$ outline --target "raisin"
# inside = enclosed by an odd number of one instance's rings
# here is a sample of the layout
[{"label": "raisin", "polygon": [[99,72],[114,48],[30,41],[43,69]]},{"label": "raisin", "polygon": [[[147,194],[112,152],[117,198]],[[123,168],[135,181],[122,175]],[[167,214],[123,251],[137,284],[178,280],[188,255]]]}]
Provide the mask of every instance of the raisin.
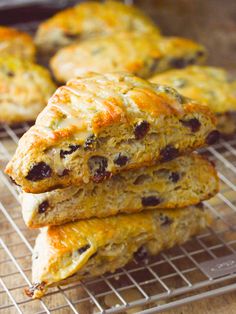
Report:
[{"label": "raisin", "polygon": [[78,39],[79,35],[78,34],[66,33],[64,34],[67,39],[74,40]]},{"label": "raisin", "polygon": [[177,151],[179,150],[171,145],[167,145],[164,149],[162,149],[160,153],[161,157],[161,161],[169,161],[177,157],[179,152]]},{"label": "raisin", "polygon": [[8,71],[7,74],[8,77],[14,77],[15,75],[16,74],[12,71]]},{"label": "raisin", "polygon": [[84,149],[87,150],[93,150],[95,147],[96,142],[96,138],[95,135],[90,135],[87,139],[84,144]]},{"label": "raisin", "polygon": [[209,145],[215,144],[219,139],[220,138],[220,134],[218,130],[212,130],[214,131],[210,132],[206,138],[206,143]]},{"label": "raisin", "polygon": [[108,167],[108,162],[107,158],[100,156],[93,156],[89,158],[88,164],[89,168],[92,173],[92,178],[94,182],[98,183],[111,176],[111,173],[107,171],[106,172],[107,165]]},{"label": "raisin", "polygon": [[150,125],[147,121],[143,120],[144,121],[139,122],[135,125],[134,134],[136,139],[138,140],[143,138],[147,133],[149,131]]},{"label": "raisin", "polygon": [[204,210],[204,206],[202,202],[199,203],[195,205],[195,206],[200,209],[203,210]]},{"label": "raisin", "polygon": [[120,166],[122,166],[126,165],[129,159],[127,156],[123,155],[120,153],[116,156],[115,155],[114,162],[114,163]]},{"label": "raisin", "polygon": [[180,178],[180,175],[176,172],[172,172],[169,177],[169,181],[170,180],[174,183],[178,182]]},{"label": "raisin", "polygon": [[160,216],[161,227],[162,226],[167,226],[173,223],[173,220],[169,217],[161,213]]},{"label": "raisin", "polygon": [[170,65],[171,67],[180,69],[185,67],[186,65],[186,60],[182,58],[174,58],[170,60]]},{"label": "raisin", "polygon": [[199,131],[199,130],[201,126],[201,125],[200,121],[196,118],[191,118],[193,119],[185,120],[180,120],[183,125],[189,128],[190,128],[191,132],[195,133],[195,132]]},{"label": "raisin", "polygon": [[90,247],[90,244],[88,244],[78,249],[78,253],[81,254],[82,254],[87,251]]},{"label": "raisin", "polygon": [[155,196],[149,196],[147,197],[142,197],[142,205],[145,206],[156,206],[160,204],[161,203],[161,199]]},{"label": "raisin", "polygon": [[52,170],[49,165],[48,165],[44,162],[38,162],[40,163],[36,163],[30,170],[27,176],[26,177],[27,180],[34,181],[39,181],[44,179],[47,178],[51,177],[52,171]]},{"label": "raisin", "polygon": [[46,211],[49,206],[49,202],[47,201],[48,200],[44,201],[39,205],[38,210],[39,213],[43,213],[46,212]]},{"label": "raisin", "polygon": [[205,54],[205,52],[201,50],[197,52],[196,55],[198,57],[203,57]]},{"label": "raisin", "polygon": [[24,290],[27,296],[32,297],[33,297],[35,290],[37,290],[42,291],[44,288],[46,283],[44,282],[40,283],[35,283],[31,286],[27,288]]},{"label": "raisin", "polygon": [[146,247],[140,247],[134,254],[135,259],[138,261],[142,261],[147,259],[148,258],[148,254],[146,249],[144,248]]},{"label": "raisin", "polygon": [[80,146],[81,145],[69,145],[69,150],[61,150],[60,152],[60,156],[61,158],[65,158],[66,155],[69,155],[76,151]]},{"label": "raisin", "polygon": [[96,257],[98,253],[96,252],[94,253],[89,257],[90,259],[95,257],[95,255]]}]

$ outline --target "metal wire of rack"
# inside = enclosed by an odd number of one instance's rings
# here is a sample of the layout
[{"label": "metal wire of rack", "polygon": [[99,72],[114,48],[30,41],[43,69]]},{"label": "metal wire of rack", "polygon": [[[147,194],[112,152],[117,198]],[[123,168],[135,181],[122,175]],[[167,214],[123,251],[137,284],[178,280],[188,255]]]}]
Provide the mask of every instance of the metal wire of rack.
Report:
[{"label": "metal wire of rack", "polygon": [[28,124],[12,128],[4,124],[0,130],[0,186],[1,190],[0,203],[0,313],[119,313],[156,313],[185,303],[236,289],[236,277],[235,268],[225,274],[214,277],[206,273],[204,266],[205,261],[217,262],[226,257],[236,254],[236,200],[236,138],[227,141],[222,141],[218,144],[203,151],[217,166],[221,183],[221,190],[218,195],[205,204],[215,217],[213,227],[208,229],[182,246],[176,247],[148,260],[148,263],[140,263],[135,260],[125,267],[116,271],[115,273],[61,287],[54,288],[41,300],[32,300],[25,296],[23,290],[30,284],[31,262],[32,248],[37,231],[26,229],[21,216],[18,187],[12,183],[4,173],[3,169],[15,150],[19,138],[28,128]]}]

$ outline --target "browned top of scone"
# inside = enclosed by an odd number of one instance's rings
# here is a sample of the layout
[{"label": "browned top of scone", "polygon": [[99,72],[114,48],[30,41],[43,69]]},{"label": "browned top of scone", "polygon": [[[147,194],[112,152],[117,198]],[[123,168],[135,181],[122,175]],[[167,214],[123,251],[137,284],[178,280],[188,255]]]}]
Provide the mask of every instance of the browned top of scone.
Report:
[{"label": "browned top of scone", "polygon": [[33,40],[30,35],[24,32],[17,30],[16,29],[3,26],[0,26],[0,54],[9,54],[28,59],[29,60],[34,60],[35,56],[35,47],[33,41]]}]

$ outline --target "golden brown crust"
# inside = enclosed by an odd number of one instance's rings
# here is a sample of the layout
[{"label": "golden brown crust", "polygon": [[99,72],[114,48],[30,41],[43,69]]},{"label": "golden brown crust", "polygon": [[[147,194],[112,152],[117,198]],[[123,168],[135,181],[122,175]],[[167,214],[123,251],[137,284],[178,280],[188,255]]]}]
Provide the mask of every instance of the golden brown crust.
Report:
[{"label": "golden brown crust", "polygon": [[47,103],[49,97],[52,95],[56,88],[51,78],[49,73],[45,68],[25,60],[9,55],[0,56],[0,123],[7,123],[12,124],[30,121],[34,121],[37,116]]},{"label": "golden brown crust", "polygon": [[[36,123],[21,139],[17,150],[13,158],[7,166],[6,171],[26,192],[37,193],[48,191],[57,187],[65,187],[72,184],[79,185],[90,180],[101,181],[109,176],[122,170],[153,164],[158,160],[167,161],[186,151],[190,151],[209,143],[208,136],[215,128],[215,117],[207,108],[182,97],[173,89],[155,85],[127,73],[116,73],[103,75],[93,74],[84,78],[70,81],[66,86],[60,87],[49,101],[48,105],[37,118]],[[123,151],[129,154],[129,162],[121,167],[113,162],[115,155]],[[198,127],[193,129],[184,122],[194,119]],[[95,160],[98,156],[101,161]],[[41,174],[38,179],[39,169]],[[68,152],[64,157],[64,151]]]},{"label": "golden brown crust", "polygon": [[32,288],[28,290],[28,293],[35,298],[42,297],[48,287],[54,285],[67,283],[87,277],[95,276],[103,274],[108,271],[113,272],[118,268],[123,266],[132,259],[133,254],[142,247],[146,249],[150,254],[156,254],[162,250],[184,242],[209,224],[211,220],[209,214],[204,211],[202,207],[195,206],[183,209],[173,210],[154,210],[143,213],[127,215],[120,215],[112,217],[100,219],[92,219],[49,228],[44,228],[36,241],[33,259],[33,280],[34,284]]},{"label": "golden brown crust", "polygon": [[30,35],[21,31],[17,30],[16,29],[3,26],[0,26],[0,55],[5,54],[3,55],[8,54],[23,58],[34,62],[36,50],[34,45],[33,40]]},{"label": "golden brown crust", "polygon": [[128,6],[118,2],[112,1],[101,3],[90,1],[92,2],[81,3],[72,8],[70,8],[60,12],[48,20],[40,24],[36,36],[36,42],[40,49],[44,51],[54,51],[73,42],[97,35],[105,35],[125,31],[149,32],[150,31],[155,32],[159,35],[159,30],[150,19],[139,10],[132,6]]},{"label": "golden brown crust", "polygon": [[189,40],[175,37],[164,38],[152,33],[148,34],[141,34],[128,32],[124,32],[104,37],[98,37],[86,40],[80,43],[74,44],[59,50],[51,60],[51,68],[57,80],[61,82],[65,82],[74,77],[81,76],[91,71],[101,73],[120,71],[126,71],[135,74],[140,77],[147,78],[156,73],[165,71],[170,68],[181,67],[187,66],[190,63],[201,63],[205,58],[205,49],[200,45]]},{"label": "golden brown crust", "polygon": [[[229,76],[226,71],[220,68],[205,66],[192,66],[179,70],[171,70],[163,74],[159,74],[149,80],[155,83],[168,85],[174,87],[182,94],[210,107],[211,110],[219,116],[218,121],[218,128],[225,134],[230,134],[236,129],[235,118],[229,112],[236,112],[236,95],[235,82],[230,82]],[[232,121],[228,127],[227,125],[227,121]],[[234,123],[235,127],[232,127]]]},{"label": "golden brown crust", "polygon": [[[30,194],[24,193],[22,197],[22,211],[25,223],[28,227],[35,228],[52,225],[59,225],[67,222],[95,217],[101,218],[115,215],[119,213],[131,213],[158,208],[179,208],[197,204],[211,197],[217,193],[219,184],[216,171],[213,165],[202,157],[194,153],[189,156],[182,156],[163,164],[137,169],[134,171],[124,171],[108,180],[97,184],[91,182],[81,187],[72,186],[65,189],[59,189],[51,192],[39,194]],[[121,163],[126,159],[119,155],[117,160]]]}]

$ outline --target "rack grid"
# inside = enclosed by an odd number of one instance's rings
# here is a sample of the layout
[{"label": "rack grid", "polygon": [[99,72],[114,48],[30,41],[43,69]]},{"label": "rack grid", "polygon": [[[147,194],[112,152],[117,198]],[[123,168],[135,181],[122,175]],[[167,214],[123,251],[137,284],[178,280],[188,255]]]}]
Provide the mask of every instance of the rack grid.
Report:
[{"label": "rack grid", "polygon": [[14,128],[4,125],[0,129],[0,278],[0,313],[80,313],[84,314],[91,313],[156,313],[192,301],[230,291],[236,289],[236,269],[232,268],[231,272],[214,277],[206,273],[204,261],[211,261],[214,265],[224,257],[235,258],[236,248],[236,136],[228,141],[222,141],[218,144],[200,152],[209,157],[217,166],[221,183],[220,193],[205,204],[215,217],[213,227],[208,229],[185,244],[169,250],[155,257],[150,257],[146,263],[139,262],[135,260],[125,267],[118,270],[114,273],[61,287],[50,289],[49,293],[41,300],[32,300],[25,296],[23,291],[30,283],[32,248],[37,231],[27,229],[21,217],[19,198],[19,188],[10,181],[3,171],[6,164],[15,150],[19,137],[28,129],[29,125],[25,124]]}]

